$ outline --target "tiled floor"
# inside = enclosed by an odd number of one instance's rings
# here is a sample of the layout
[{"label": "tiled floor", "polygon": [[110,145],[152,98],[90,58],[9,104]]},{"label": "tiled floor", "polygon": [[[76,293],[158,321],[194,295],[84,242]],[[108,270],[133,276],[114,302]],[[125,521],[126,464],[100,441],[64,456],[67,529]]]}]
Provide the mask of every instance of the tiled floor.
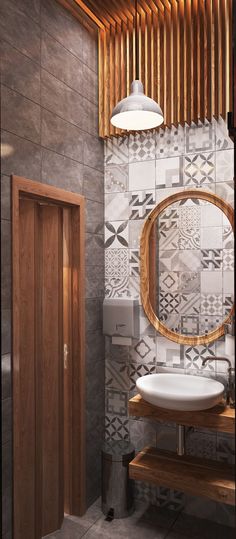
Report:
[{"label": "tiled floor", "polygon": [[60,531],[47,536],[47,539],[144,539],[233,539],[236,531],[232,528],[213,523],[207,520],[201,519],[187,515],[181,512],[177,512],[166,509],[151,506],[146,503],[136,502],[136,508],[132,516],[124,519],[114,520],[110,522],[106,521],[101,509],[101,503],[98,499],[88,510],[86,514],[80,518],[68,516],[64,520],[63,526]]}]

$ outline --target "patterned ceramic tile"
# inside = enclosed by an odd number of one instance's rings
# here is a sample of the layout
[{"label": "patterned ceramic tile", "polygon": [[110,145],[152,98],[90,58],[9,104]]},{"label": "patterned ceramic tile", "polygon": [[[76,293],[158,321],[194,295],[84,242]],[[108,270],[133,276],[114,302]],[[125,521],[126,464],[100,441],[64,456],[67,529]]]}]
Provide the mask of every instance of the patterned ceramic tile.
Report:
[{"label": "patterned ceramic tile", "polygon": [[224,150],[229,149],[234,147],[233,141],[232,140],[228,135],[227,122],[226,124],[225,120],[220,117],[215,123],[215,142],[216,150]]},{"label": "patterned ceramic tile", "polygon": [[201,267],[201,251],[196,249],[197,250],[181,250],[159,251],[159,272],[168,271],[174,271],[177,269],[181,272],[190,271],[193,267],[197,272]]},{"label": "patterned ceramic tile", "polygon": [[222,182],[216,183],[215,187],[215,191],[217,195],[218,195],[231,205],[233,208],[234,206],[234,182],[232,181],[224,181],[226,182]]},{"label": "patterned ceramic tile", "polygon": [[210,434],[202,432],[196,429],[189,431],[186,436],[186,452],[188,455],[195,456],[201,458],[206,458],[216,460],[216,433],[212,433]]},{"label": "patterned ceramic tile", "polygon": [[129,419],[127,418],[123,418],[110,414],[106,414],[105,417],[105,438],[107,441],[118,440],[129,440]]},{"label": "patterned ceramic tile", "polygon": [[134,298],[139,300],[139,304],[141,304],[140,291],[140,276],[137,274],[131,274],[129,278],[129,295]]},{"label": "patterned ceramic tile", "polygon": [[233,302],[232,295],[230,294],[223,294],[223,316],[227,316],[231,310],[232,306],[233,306]]},{"label": "patterned ceramic tile", "polygon": [[140,240],[142,229],[144,222],[144,220],[140,220],[131,220],[129,223],[129,246],[131,249],[135,249],[137,248],[139,249],[140,244]]},{"label": "patterned ceramic tile", "polygon": [[[196,249],[200,248],[200,229],[198,228],[179,228],[178,248],[181,249]],[[160,247],[161,249],[161,244]]]},{"label": "patterned ceramic tile", "polygon": [[202,153],[194,155],[189,155],[184,157],[183,180],[183,185],[203,186],[209,183],[214,183],[215,179],[215,151],[210,153]]},{"label": "patterned ceramic tile", "polygon": [[198,293],[188,293],[184,294],[180,294],[180,302],[179,311],[181,314],[194,315],[199,314],[200,310],[200,294]]},{"label": "patterned ceramic tile", "polygon": [[169,292],[173,293],[178,291],[179,287],[179,273],[177,272],[161,272],[159,276],[159,287],[161,292],[166,293],[164,292]]},{"label": "patterned ceramic tile", "polygon": [[129,278],[128,276],[126,277],[113,277],[105,279],[105,296],[109,298],[110,297],[126,297],[130,296],[129,289]]},{"label": "patterned ceramic tile", "polygon": [[156,447],[156,431],[153,423],[142,420],[141,422],[140,420],[130,419],[130,441],[134,446],[136,451],[142,450],[144,446],[150,445]]},{"label": "patterned ceramic tile", "polygon": [[117,138],[107,139],[105,143],[105,163],[108,164],[118,164],[127,163],[128,161],[128,138],[126,137],[119,137]]},{"label": "patterned ceramic tile", "polygon": [[129,193],[115,193],[113,194],[105,194],[105,220],[107,221],[114,220],[119,221],[123,221],[129,218]]},{"label": "patterned ceramic tile", "polygon": [[207,203],[201,206],[201,226],[204,227],[208,227],[212,226],[217,227],[222,227],[223,221],[222,216],[223,218],[223,214],[221,209],[212,204]]},{"label": "patterned ceramic tile", "polygon": [[234,272],[232,271],[228,271],[228,270],[223,272],[223,293],[226,294],[233,294],[234,288]]},{"label": "patterned ceramic tile", "polygon": [[161,314],[159,318],[169,329],[177,333],[181,332],[180,331],[180,315],[178,314],[169,314],[163,313],[165,314]]},{"label": "patterned ceramic tile", "polygon": [[129,272],[131,276],[139,276],[140,272],[140,254],[138,249],[130,249],[129,252]]},{"label": "patterned ceramic tile", "polygon": [[184,151],[184,130],[182,126],[178,126],[178,130],[174,125],[170,128],[160,129],[156,137],[156,158],[158,159],[166,157],[176,156],[183,155]]},{"label": "patterned ceramic tile", "polygon": [[130,163],[129,166],[129,191],[135,191],[149,189],[155,189],[155,160],[150,161]]},{"label": "patterned ceramic tile", "polygon": [[119,192],[123,192],[127,191],[128,185],[128,165],[116,164],[118,165],[106,165],[105,170],[105,192],[110,193]]},{"label": "patterned ceramic tile", "polygon": [[179,313],[180,303],[180,297],[178,293],[171,293],[167,292],[167,293],[160,292],[159,303],[159,315],[166,313],[166,314]]},{"label": "patterned ceramic tile", "polygon": [[156,365],[161,366],[179,368],[184,368],[184,361],[182,356],[181,358],[181,350],[180,352],[181,345],[172,341],[168,340],[168,342],[165,338],[158,335],[156,338]]},{"label": "patterned ceramic tile", "polygon": [[129,274],[129,249],[105,249],[105,278],[116,277],[123,277]]},{"label": "patterned ceramic tile", "polygon": [[233,148],[228,150],[224,150],[217,152],[216,153],[216,182],[220,182],[224,181],[228,182],[233,180],[234,174],[234,152]]},{"label": "patterned ceramic tile", "polygon": [[232,249],[223,249],[223,271],[234,271],[234,250]]},{"label": "patterned ceramic tile", "polygon": [[181,294],[198,293],[200,292],[200,277],[199,272],[181,272],[179,275],[179,283],[178,290],[179,290]]},{"label": "patterned ceramic tile", "polygon": [[140,328],[139,326],[140,337],[146,335],[151,335],[149,336],[155,335],[155,330],[153,326],[149,321],[142,307],[140,305],[139,310],[139,320]]},{"label": "patterned ceramic tile", "polygon": [[156,142],[155,141],[156,137],[155,132],[140,132],[142,133],[130,134],[129,139],[129,162],[140,161],[151,160],[155,159],[155,146]]},{"label": "patterned ceramic tile", "polygon": [[201,248],[204,249],[222,249],[223,243],[222,227],[204,227],[202,228],[201,229]]},{"label": "patterned ceramic tile", "polygon": [[186,125],[185,130],[185,151],[187,154],[191,153],[211,151],[214,150],[214,129],[213,125],[206,120],[203,125],[199,120],[199,124],[196,126],[194,123],[190,126]]},{"label": "patterned ceramic tile", "polygon": [[[160,189],[156,189],[156,203],[160,203],[160,202],[173,194],[178,193],[185,190],[185,187],[178,187],[176,188],[172,188],[168,189],[166,188]],[[178,203],[174,205],[176,206],[180,205]]]},{"label": "patterned ceramic tile", "polygon": [[208,270],[210,271],[204,271],[200,272],[201,286],[201,293],[204,294],[221,294],[222,292],[222,271],[212,271]]},{"label": "patterned ceramic tile", "polygon": [[172,228],[174,229],[164,230],[163,229],[159,231],[159,239],[158,237],[159,245],[159,249],[164,250],[178,249],[179,247],[179,230],[176,228]]},{"label": "patterned ceramic tile", "polygon": [[138,363],[150,365],[155,365],[156,356],[155,343],[155,338],[148,335],[144,335],[141,339],[137,340],[133,340],[133,344],[130,350],[130,359],[132,363]]},{"label": "patterned ceramic tile", "polygon": [[[215,360],[214,362],[215,351],[214,344],[208,344],[210,345],[188,346],[188,345],[183,347],[184,357],[184,365],[186,369],[191,370],[191,369],[200,371],[198,370],[215,371]],[[202,367],[202,361],[206,356],[211,356],[213,361],[209,361]]]},{"label": "patterned ceramic tile", "polygon": [[207,315],[209,316],[204,316],[202,315],[200,319],[200,329],[199,334],[203,335],[207,335],[208,334],[221,325],[223,320],[222,316],[213,316]]},{"label": "patterned ceramic tile", "polygon": [[119,222],[105,222],[105,248],[108,248],[112,246],[112,248],[117,248],[128,247],[128,225],[129,225],[128,221],[122,222],[117,221]]},{"label": "patterned ceramic tile", "polygon": [[108,358],[115,361],[126,363],[129,357],[129,348],[128,346],[120,345],[116,345],[112,344],[111,339],[112,338],[107,336],[105,337],[106,351],[105,349],[106,358]]},{"label": "patterned ceramic tile", "polygon": [[161,213],[158,220],[159,230],[160,232],[165,231],[166,231],[173,228],[177,228],[179,223],[179,212],[178,208],[168,207],[170,208],[167,208],[162,212]]},{"label": "patterned ceramic tile", "polygon": [[225,434],[226,433],[217,433],[217,460],[224,462],[225,462],[231,465],[235,465],[235,441],[234,436]]},{"label": "patterned ceramic tile", "polygon": [[202,294],[201,297],[201,314],[204,315],[209,315],[213,316],[218,315],[222,316],[222,312],[223,298],[222,294]]},{"label": "patterned ceramic tile", "polygon": [[179,209],[180,215],[180,227],[183,228],[187,229],[192,228],[199,228],[200,226],[200,207],[195,206],[195,207],[191,206],[189,207],[182,207]]},{"label": "patterned ceramic tile", "polygon": [[130,385],[130,389],[131,391],[136,389],[136,382],[138,378],[144,376],[148,374],[152,374],[156,372],[156,367],[154,364],[153,366],[145,364],[143,365],[136,363],[130,363],[129,370]]},{"label": "patterned ceramic tile", "polygon": [[127,402],[128,398],[126,392],[113,389],[106,389],[106,412],[109,414],[113,414],[119,416],[123,416],[127,417]]},{"label": "patterned ceramic tile", "polygon": [[130,219],[134,220],[139,219],[145,219],[150,212],[155,206],[155,190],[148,190],[144,191],[138,191],[130,193],[129,197],[130,215]]},{"label": "patterned ceramic tile", "polygon": [[233,249],[234,247],[234,235],[231,226],[226,226],[224,227],[223,228],[223,249]]},{"label": "patterned ceramic tile", "polygon": [[195,335],[199,335],[199,316],[193,315],[181,315],[180,320],[181,321],[180,330],[181,335],[190,335],[188,336]]},{"label": "patterned ceramic tile", "polygon": [[170,188],[179,186],[183,185],[182,161],[182,157],[169,157],[171,158],[160,159],[156,160],[156,188]]},{"label": "patterned ceramic tile", "polygon": [[129,371],[128,364],[123,363],[107,359],[105,365],[105,383],[106,387],[116,389],[125,390],[129,390]]},{"label": "patterned ceramic tile", "polygon": [[216,270],[214,271],[221,270],[222,270],[223,259],[222,256],[222,249],[203,249],[205,250],[201,250],[201,256],[202,270],[204,271],[211,270],[209,271]]},{"label": "patterned ceramic tile", "polygon": [[134,498],[143,502],[148,502],[154,505],[156,504],[156,487],[150,484],[151,483],[146,483],[139,481],[135,481],[134,484]]},{"label": "patterned ceramic tile", "polygon": [[164,507],[168,509],[176,511],[180,511],[184,506],[184,494],[181,492],[175,490],[171,490],[165,487],[159,486],[161,487],[157,487],[157,505],[161,507]]}]

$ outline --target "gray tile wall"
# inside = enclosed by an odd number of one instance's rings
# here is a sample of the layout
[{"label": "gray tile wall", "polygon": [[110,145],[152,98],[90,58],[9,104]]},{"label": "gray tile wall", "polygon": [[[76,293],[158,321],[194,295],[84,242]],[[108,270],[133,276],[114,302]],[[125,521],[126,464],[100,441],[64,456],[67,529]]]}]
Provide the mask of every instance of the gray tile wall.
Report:
[{"label": "gray tile wall", "polygon": [[104,208],[103,189],[103,142],[98,136],[98,86],[97,63],[97,37],[89,32],[54,0],[2,0],[0,8],[1,59],[2,143],[1,212],[2,224],[2,345],[3,465],[3,537],[11,538],[12,461],[11,456],[12,422],[11,405],[11,226],[10,175],[15,174],[82,194],[86,197],[86,353],[87,375],[87,504],[91,503],[100,493],[100,449],[103,436],[104,420],[104,344],[101,329],[102,304],[104,289],[104,258],[103,235]]},{"label": "gray tile wall", "polygon": [[[225,354],[223,339],[206,346],[181,346],[163,337],[155,331],[144,314],[140,300],[139,245],[142,226],[150,211],[162,200],[175,192],[194,187],[212,191],[233,205],[234,196],[233,175],[233,143],[228,137],[226,123],[221,119],[217,122],[194,125],[138,134],[107,141],[105,148],[105,297],[122,297],[131,296],[137,298],[140,304],[140,337],[134,340],[131,347],[113,346],[110,338],[106,337],[106,387],[105,432],[106,439],[130,439],[137,451],[148,445],[176,451],[175,424],[163,424],[147,421],[142,418],[128,418],[128,399],[137,393],[135,384],[138,377],[149,373],[174,371],[216,377],[225,383],[226,371],[224,362],[215,362],[213,357]],[[136,482],[136,497],[143,500],[148,500],[155,504],[176,509],[184,508],[186,512],[228,524],[233,522],[232,508],[202,498],[188,497],[181,493],[164,488]],[[188,432],[186,445],[188,454],[232,462],[234,453],[234,439],[228,435],[194,429]],[[169,221],[172,226],[170,237],[165,238],[165,246],[173,237],[174,213]],[[233,249],[232,234],[225,238],[228,250]],[[202,359],[207,355],[212,355],[212,360],[202,369]],[[215,310],[215,297],[211,292],[210,305]],[[230,307],[230,303],[224,306],[224,315]],[[206,214],[210,227],[210,214]],[[189,306],[192,300],[189,293]]]}]

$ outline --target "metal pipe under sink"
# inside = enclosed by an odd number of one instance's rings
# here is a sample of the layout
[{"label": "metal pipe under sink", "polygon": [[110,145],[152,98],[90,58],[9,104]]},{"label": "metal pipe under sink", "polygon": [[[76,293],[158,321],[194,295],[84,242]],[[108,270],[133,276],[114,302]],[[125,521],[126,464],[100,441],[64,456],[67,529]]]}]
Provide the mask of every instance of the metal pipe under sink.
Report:
[{"label": "metal pipe under sink", "polygon": [[176,427],[176,447],[177,455],[182,456],[185,454],[185,427],[186,426],[177,424]]}]

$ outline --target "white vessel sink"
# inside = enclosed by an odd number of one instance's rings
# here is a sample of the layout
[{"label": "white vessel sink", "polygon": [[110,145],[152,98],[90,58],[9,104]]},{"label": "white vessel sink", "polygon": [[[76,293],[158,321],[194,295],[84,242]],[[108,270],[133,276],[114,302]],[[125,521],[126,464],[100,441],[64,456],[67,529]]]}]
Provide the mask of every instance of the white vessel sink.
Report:
[{"label": "white vessel sink", "polygon": [[139,378],[136,382],[136,386],[143,399],[152,404],[163,408],[182,411],[194,411],[208,409],[214,406],[220,402],[223,396],[224,390],[223,384],[215,380],[208,378],[197,376],[178,374],[166,373],[147,375]]}]

